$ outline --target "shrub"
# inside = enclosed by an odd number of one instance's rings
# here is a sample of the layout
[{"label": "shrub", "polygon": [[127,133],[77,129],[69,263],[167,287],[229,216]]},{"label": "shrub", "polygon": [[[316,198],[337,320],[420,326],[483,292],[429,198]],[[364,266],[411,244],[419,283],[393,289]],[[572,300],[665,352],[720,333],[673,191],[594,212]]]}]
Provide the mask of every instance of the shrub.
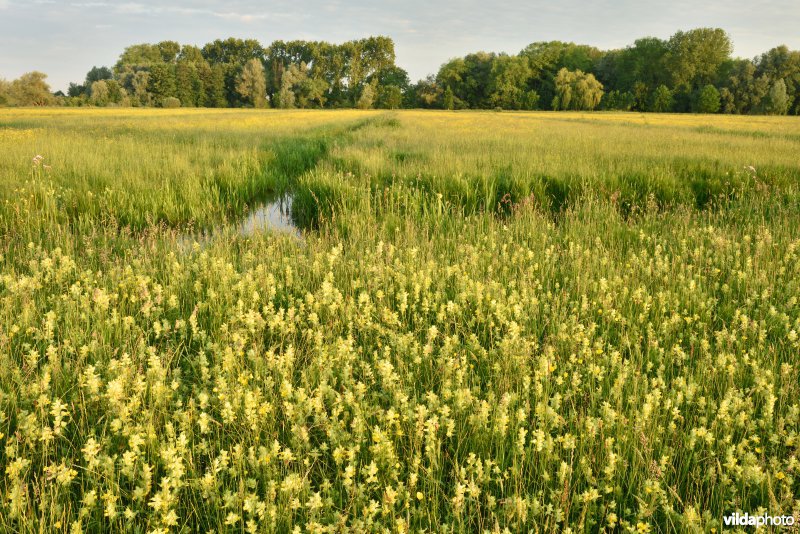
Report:
[{"label": "shrub", "polygon": [[174,97],[167,97],[162,100],[162,108],[181,108],[181,102],[178,98]]}]

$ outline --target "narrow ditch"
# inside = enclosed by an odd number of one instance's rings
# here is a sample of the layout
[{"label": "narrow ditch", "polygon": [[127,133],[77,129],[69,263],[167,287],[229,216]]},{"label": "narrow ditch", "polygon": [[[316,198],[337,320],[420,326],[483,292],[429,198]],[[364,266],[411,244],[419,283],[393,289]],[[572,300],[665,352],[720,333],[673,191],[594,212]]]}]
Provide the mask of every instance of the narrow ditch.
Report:
[{"label": "narrow ditch", "polygon": [[349,135],[359,130],[371,126],[397,127],[397,119],[382,115],[377,117],[364,119],[348,125],[331,130],[327,128],[308,137],[286,139],[269,148],[275,151],[274,167],[264,173],[263,180],[272,182],[265,187],[266,193],[256,200],[251,202],[252,207],[235,220],[208,228],[185,232],[178,237],[179,248],[186,250],[191,249],[196,243],[204,247],[214,240],[226,236],[236,236],[249,237],[266,231],[286,234],[302,240],[304,230],[308,230],[292,211],[294,200],[294,189],[297,179],[315,168],[328,157],[331,147],[337,143],[348,142]]}]

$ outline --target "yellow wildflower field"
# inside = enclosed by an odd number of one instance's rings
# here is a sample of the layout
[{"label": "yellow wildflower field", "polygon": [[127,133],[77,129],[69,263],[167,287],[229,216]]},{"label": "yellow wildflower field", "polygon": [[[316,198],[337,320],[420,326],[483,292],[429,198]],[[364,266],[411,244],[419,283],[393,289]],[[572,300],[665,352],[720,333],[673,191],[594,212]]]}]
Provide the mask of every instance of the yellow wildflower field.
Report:
[{"label": "yellow wildflower field", "polygon": [[[800,123],[790,118],[574,113],[47,109],[0,112],[0,531],[18,532],[721,532],[727,515],[737,513],[800,516]],[[293,232],[263,224],[245,232],[239,222],[279,197],[288,203]]]}]

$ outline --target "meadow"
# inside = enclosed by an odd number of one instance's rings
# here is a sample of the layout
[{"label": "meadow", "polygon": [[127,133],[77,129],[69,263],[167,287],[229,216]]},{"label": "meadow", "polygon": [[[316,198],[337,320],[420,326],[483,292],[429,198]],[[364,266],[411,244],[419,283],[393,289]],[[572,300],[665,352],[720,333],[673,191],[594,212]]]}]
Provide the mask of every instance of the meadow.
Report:
[{"label": "meadow", "polygon": [[[95,110],[0,110],[0,528],[4,532],[723,532],[725,516],[736,512],[800,517],[800,124],[795,118],[612,113],[396,111]],[[265,229],[244,236],[236,225],[255,205],[280,196],[292,198],[292,219],[301,234]]]}]

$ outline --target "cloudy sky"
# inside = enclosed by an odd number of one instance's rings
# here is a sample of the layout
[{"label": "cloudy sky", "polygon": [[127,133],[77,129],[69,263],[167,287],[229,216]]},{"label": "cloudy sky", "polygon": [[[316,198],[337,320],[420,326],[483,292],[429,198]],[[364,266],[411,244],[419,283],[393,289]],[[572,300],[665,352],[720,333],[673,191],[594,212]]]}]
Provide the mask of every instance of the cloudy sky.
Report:
[{"label": "cloudy sky", "polygon": [[0,77],[10,79],[32,69],[46,72],[54,89],[65,89],[70,81],[80,81],[93,65],[112,65],[124,47],[132,44],[170,39],[197,45],[228,36],[259,39],[264,46],[277,39],[303,39],[339,42],[369,35],[385,34],[395,39],[398,62],[415,80],[436,71],[441,63],[452,57],[478,50],[516,53],[530,42],[556,39],[590,44],[603,48],[622,47],[643,36],[669,37],[676,30],[707,26],[723,27],[733,38],[735,56],[750,57],[781,43],[800,49],[800,0],[597,0],[589,3],[576,0],[545,1],[541,0],[387,0],[274,0],[270,2],[250,0],[170,0],[115,1],[111,0],[0,0]]}]

